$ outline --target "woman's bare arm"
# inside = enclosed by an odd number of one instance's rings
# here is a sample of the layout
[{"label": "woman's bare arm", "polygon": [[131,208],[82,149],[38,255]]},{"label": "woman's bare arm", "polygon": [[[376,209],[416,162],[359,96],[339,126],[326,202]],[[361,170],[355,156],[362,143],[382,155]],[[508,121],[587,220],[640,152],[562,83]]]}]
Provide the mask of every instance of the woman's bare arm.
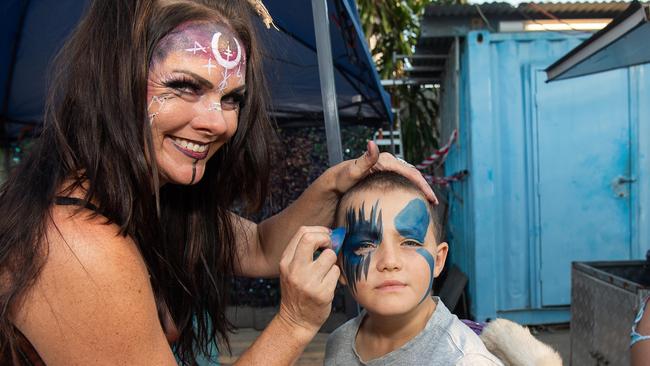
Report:
[{"label": "woman's bare arm", "polygon": [[75,208],[56,206],[53,210],[53,222],[47,231],[48,251],[45,264],[36,283],[29,291],[24,302],[14,309],[13,322],[32,344],[47,365],[116,365],[120,364],[139,365],[149,364],[162,365],[176,365],[175,359],[167,341],[158,317],[153,293],[145,264],[133,241],[119,235],[116,225],[104,225],[105,218],[99,217],[90,219],[85,211],[72,216]]}]

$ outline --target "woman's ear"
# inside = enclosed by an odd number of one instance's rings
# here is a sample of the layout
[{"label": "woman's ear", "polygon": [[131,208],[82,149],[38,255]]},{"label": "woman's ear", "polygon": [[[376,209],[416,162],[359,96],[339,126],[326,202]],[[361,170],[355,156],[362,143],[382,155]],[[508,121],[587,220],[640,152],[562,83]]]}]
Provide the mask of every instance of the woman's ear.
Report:
[{"label": "woman's ear", "polygon": [[438,277],[444,267],[448,252],[448,245],[445,241],[436,246],[435,262],[435,266],[434,277]]}]

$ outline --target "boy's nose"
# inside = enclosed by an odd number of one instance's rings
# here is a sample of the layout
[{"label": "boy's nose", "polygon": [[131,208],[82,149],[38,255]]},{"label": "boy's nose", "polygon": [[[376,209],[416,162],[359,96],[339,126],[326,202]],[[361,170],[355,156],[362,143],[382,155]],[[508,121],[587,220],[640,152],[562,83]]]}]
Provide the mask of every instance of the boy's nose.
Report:
[{"label": "boy's nose", "polygon": [[402,259],[400,255],[398,250],[390,245],[385,244],[380,246],[380,248],[376,254],[377,258],[377,270],[380,272],[384,271],[388,271],[401,270],[402,266]]}]

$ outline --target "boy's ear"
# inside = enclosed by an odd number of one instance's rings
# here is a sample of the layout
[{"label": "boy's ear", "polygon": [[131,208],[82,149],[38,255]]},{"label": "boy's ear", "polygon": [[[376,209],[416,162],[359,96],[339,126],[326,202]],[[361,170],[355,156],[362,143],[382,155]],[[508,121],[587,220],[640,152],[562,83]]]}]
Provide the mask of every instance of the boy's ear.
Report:
[{"label": "boy's ear", "polygon": [[447,243],[443,242],[439,244],[436,246],[435,265],[434,277],[438,277],[444,267],[445,262],[447,257],[449,247]]}]

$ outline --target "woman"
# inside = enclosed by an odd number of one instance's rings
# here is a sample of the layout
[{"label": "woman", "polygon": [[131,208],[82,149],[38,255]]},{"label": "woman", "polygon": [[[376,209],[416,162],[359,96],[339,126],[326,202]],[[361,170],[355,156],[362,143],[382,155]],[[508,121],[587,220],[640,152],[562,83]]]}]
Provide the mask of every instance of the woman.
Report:
[{"label": "woman", "polygon": [[289,364],[297,358],[328,316],[339,270],[332,250],[325,250],[316,261],[311,261],[314,250],[329,247],[329,230],[338,196],[371,170],[395,170],[417,182],[433,201],[435,197],[418,172],[379,152],[371,143],[364,157],[332,167],[316,180],[292,206],[257,225],[230,212],[234,202],[245,203],[249,209],[258,208],[265,197],[270,155],[268,137],[270,131],[260,56],[252,22],[253,8],[247,1],[95,0],[87,14],[61,52],[41,138],[1,191],[0,207],[0,303],[2,311],[0,335],[6,362],[57,365],[90,364],[175,365],[174,351],[181,362],[189,365],[217,339],[226,341],[231,327],[225,316],[228,283],[233,275],[264,277],[281,275],[282,298],[279,313],[240,360],[242,364]]}]

